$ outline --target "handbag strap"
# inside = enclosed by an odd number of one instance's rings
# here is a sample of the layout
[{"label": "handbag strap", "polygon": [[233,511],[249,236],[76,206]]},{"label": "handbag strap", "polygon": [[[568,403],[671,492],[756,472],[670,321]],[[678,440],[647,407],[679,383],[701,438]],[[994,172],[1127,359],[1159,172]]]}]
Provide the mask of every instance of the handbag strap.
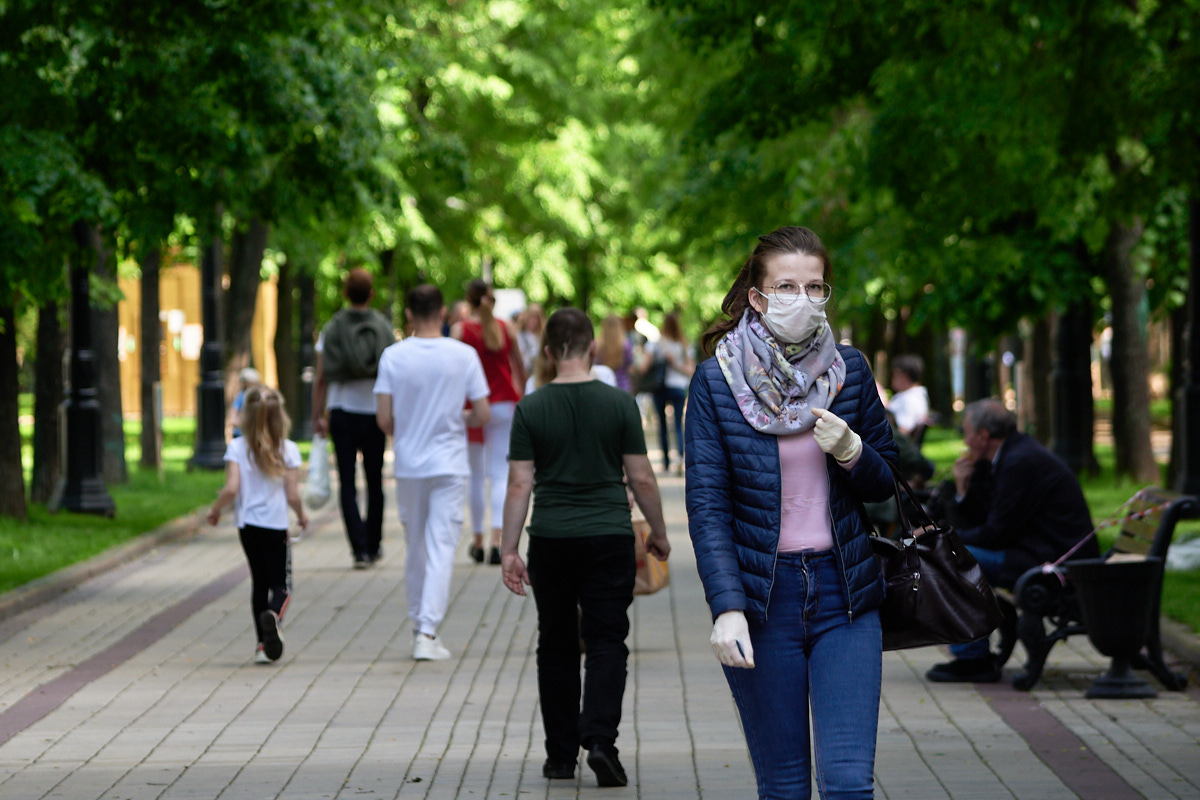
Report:
[{"label": "handbag strap", "polygon": [[[923,529],[936,529],[937,526],[917,497],[914,491],[900,472],[896,464],[884,458],[892,472],[894,484],[894,499],[897,509],[899,522],[904,535],[908,536],[919,527]],[[913,525],[902,501],[902,493],[907,496],[910,501],[912,508],[916,510],[917,525]]]}]

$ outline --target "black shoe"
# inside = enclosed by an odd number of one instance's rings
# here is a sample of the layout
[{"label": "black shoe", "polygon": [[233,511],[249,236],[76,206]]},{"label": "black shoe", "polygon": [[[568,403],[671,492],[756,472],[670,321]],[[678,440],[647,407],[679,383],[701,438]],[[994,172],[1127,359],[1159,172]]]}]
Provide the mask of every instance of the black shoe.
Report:
[{"label": "black shoe", "polygon": [[375,553],[368,557],[368,562],[373,565],[383,559],[384,552],[382,546],[380,546]]},{"label": "black shoe", "polygon": [[551,779],[574,779],[576,762],[561,761],[562,762],[547,758],[543,765],[542,773],[544,778]]},{"label": "black shoe", "polygon": [[627,785],[628,780],[624,770],[618,759],[616,749],[611,746],[607,747],[598,744],[591,747],[588,752],[587,759],[588,765],[596,775],[598,786],[603,787],[622,787]]},{"label": "black shoe", "polygon": [[489,565],[500,565],[502,562],[501,556],[499,548],[493,546],[490,551],[489,560]]},{"label": "black shoe", "polygon": [[353,568],[357,570],[364,570],[369,568],[371,564],[370,558],[364,554],[358,554],[354,556]]},{"label": "black shoe", "polygon": [[994,657],[990,656],[967,659],[959,658],[949,662],[936,665],[926,672],[926,678],[933,682],[959,682],[992,683],[1000,681],[1002,676],[1000,667],[996,665]]},{"label": "black shoe", "polygon": [[483,563],[485,555],[484,547],[480,546],[471,546],[470,551],[470,558],[476,563]]},{"label": "black shoe", "polygon": [[281,656],[284,648],[284,644],[278,616],[272,611],[267,610],[258,615],[263,638],[262,644],[265,655],[271,661],[277,661]]}]

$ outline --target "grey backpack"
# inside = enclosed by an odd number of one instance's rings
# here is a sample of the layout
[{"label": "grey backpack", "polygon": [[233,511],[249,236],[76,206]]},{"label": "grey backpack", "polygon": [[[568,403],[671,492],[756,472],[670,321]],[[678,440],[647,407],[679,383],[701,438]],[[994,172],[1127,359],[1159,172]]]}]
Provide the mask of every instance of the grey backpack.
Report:
[{"label": "grey backpack", "polygon": [[325,327],[322,354],[325,381],[338,382],[376,377],[379,360],[384,350],[395,342],[395,335],[391,324],[382,313],[374,309],[349,309],[340,310]]}]

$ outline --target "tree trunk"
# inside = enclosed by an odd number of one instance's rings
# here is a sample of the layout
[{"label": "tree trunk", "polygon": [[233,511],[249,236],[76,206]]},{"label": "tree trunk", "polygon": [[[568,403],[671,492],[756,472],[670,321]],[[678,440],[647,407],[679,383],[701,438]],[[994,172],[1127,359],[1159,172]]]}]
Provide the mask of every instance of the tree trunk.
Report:
[{"label": "tree trunk", "polygon": [[1145,283],[1133,263],[1132,252],[1140,238],[1143,226],[1139,218],[1131,225],[1115,222],[1105,243],[1102,258],[1112,304],[1112,345],[1111,368],[1113,387],[1113,404],[1112,423],[1117,475],[1129,475],[1139,482],[1159,484],[1162,478],[1151,447],[1151,433],[1149,379],[1149,357],[1141,314],[1145,298]]},{"label": "tree trunk", "polygon": [[6,286],[2,298],[7,303],[0,307],[0,515],[25,519],[27,515],[24,478],[21,455],[21,439],[19,423],[19,375],[15,312],[12,303],[13,292]]},{"label": "tree trunk", "polygon": [[140,438],[141,448],[140,466],[146,469],[157,469],[160,462],[158,421],[156,413],[157,400],[154,386],[161,380],[160,368],[161,364],[160,350],[162,338],[160,317],[159,280],[161,261],[161,247],[155,246],[148,250],[141,264],[141,340],[139,344],[141,372],[141,417],[142,421]]},{"label": "tree trunk", "polygon": [[1052,371],[1052,334],[1054,322],[1054,315],[1047,315],[1035,322],[1025,355],[1029,370],[1029,376],[1033,398],[1033,430],[1028,432],[1032,433],[1038,441],[1044,445],[1048,444],[1051,438],[1053,413],[1050,384],[1050,378]]},{"label": "tree trunk", "polygon": [[[119,378],[120,372],[119,347],[119,315],[116,301],[99,305],[92,299],[91,325],[97,380],[97,400],[99,404],[102,445],[102,471],[104,482],[109,486],[123,484],[128,481],[126,460],[121,391]],[[106,250],[99,230],[93,227],[88,234],[89,245],[94,253],[93,285],[100,283],[115,284],[115,271],[111,252]]]},{"label": "tree trunk", "polygon": [[393,248],[378,252],[380,267],[380,276],[376,284],[376,295],[382,295],[381,311],[395,324],[397,317],[397,306],[402,311],[405,299],[399,295],[399,283],[395,267],[395,255],[397,251]]},{"label": "tree trunk", "polygon": [[36,349],[37,359],[35,364],[33,454],[30,496],[31,502],[45,505],[50,502],[61,478],[62,465],[61,456],[62,441],[60,423],[60,407],[64,397],[65,386],[63,357],[65,350],[65,337],[58,303],[52,300],[39,307]]},{"label": "tree trunk", "polygon": [[225,379],[226,393],[235,392],[238,385],[236,373],[251,363],[251,333],[258,291],[261,281],[261,265],[269,231],[269,225],[255,216],[246,231],[239,231],[234,235],[229,270],[229,286],[224,297],[225,320],[224,333]]},{"label": "tree trunk", "polygon": [[299,394],[299,370],[294,331],[294,311],[293,284],[290,265],[283,263],[279,269],[277,288],[277,323],[273,345],[275,354],[279,390],[291,415],[295,415],[300,409]]}]

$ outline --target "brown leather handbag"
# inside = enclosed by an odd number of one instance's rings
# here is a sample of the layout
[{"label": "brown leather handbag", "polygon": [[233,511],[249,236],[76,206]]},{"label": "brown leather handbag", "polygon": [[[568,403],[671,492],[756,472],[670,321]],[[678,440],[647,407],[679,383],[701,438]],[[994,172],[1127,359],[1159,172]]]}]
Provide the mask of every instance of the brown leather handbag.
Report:
[{"label": "brown leather handbag", "polygon": [[[931,519],[894,465],[890,464],[895,482],[895,499],[903,538],[899,541],[871,536],[873,552],[886,580],[886,595],[880,610],[884,651],[939,644],[964,643],[987,637],[1002,622],[1003,614],[979,565],[952,527],[938,525]],[[916,526],[909,520],[907,511],[916,510]],[[906,495],[912,503],[908,508],[900,499]]]}]

